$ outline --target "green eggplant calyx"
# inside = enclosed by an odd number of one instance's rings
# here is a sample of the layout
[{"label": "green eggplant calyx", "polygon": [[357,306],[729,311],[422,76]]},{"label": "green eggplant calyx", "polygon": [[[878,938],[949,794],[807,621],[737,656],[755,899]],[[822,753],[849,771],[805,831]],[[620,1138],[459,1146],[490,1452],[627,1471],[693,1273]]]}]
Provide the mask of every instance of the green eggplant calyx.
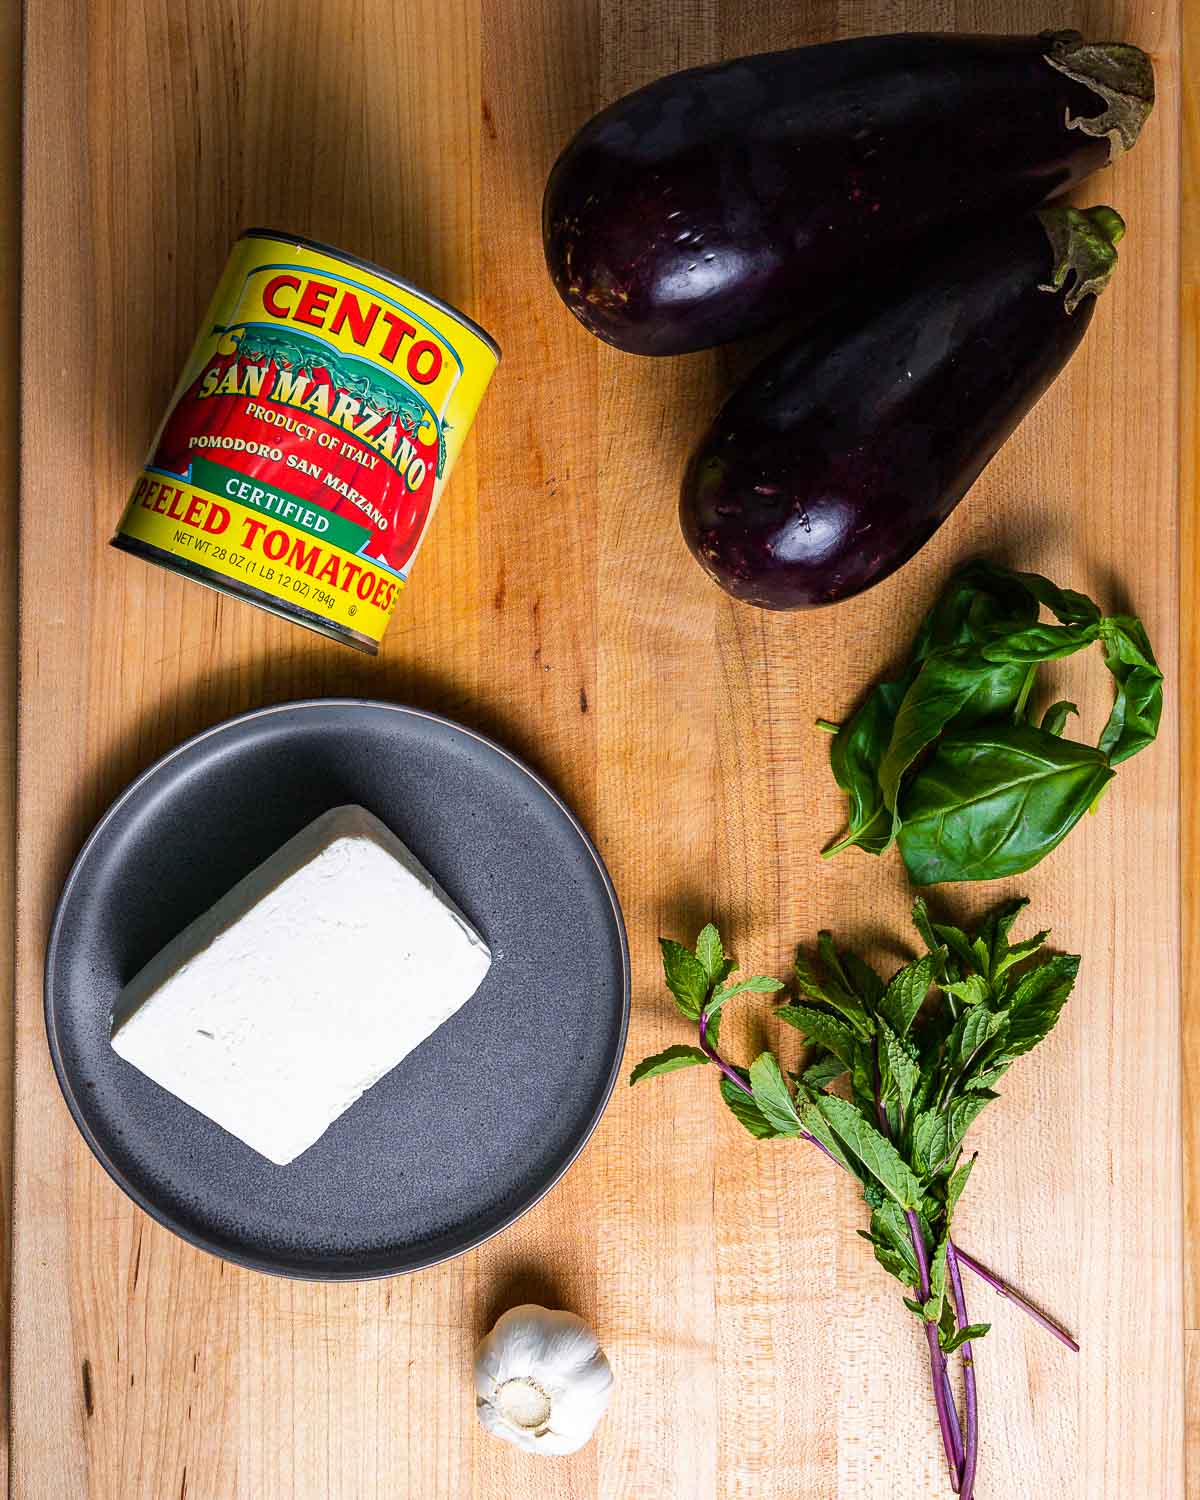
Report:
[{"label": "green eggplant calyx", "polygon": [[1088,88],[1104,101],[1106,109],[1096,116],[1073,116],[1066,110],[1065,122],[1067,129],[1078,129],[1091,136],[1108,139],[1110,146],[1110,162],[1133,147],[1154,104],[1155,86],[1153,67],[1149,56],[1138,48],[1125,43],[1089,43],[1076,31],[1060,31],[1043,34],[1050,47],[1044,58],[1054,69]]},{"label": "green eggplant calyx", "polygon": [[[1050,282],[1039,284],[1039,290],[1057,294],[1065,289],[1064,306],[1068,314],[1073,313],[1084,297],[1101,293],[1115,270],[1118,258],[1115,246],[1125,233],[1125,222],[1113,208],[1101,205],[1087,210],[1079,210],[1064,206],[1055,206],[1039,211],[1038,216],[1050,240],[1053,256],[1053,267]],[[1074,276],[1071,285],[1067,285],[1068,276]]]}]

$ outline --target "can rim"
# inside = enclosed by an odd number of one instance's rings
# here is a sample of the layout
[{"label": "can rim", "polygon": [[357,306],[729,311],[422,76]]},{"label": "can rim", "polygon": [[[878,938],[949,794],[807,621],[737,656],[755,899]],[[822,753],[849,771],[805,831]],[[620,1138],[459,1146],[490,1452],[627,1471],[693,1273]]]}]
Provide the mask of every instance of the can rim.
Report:
[{"label": "can rim", "polygon": [[272,239],[285,244],[292,244],[335,257],[381,278],[389,283],[417,295],[458,321],[483,342],[499,364],[503,356],[498,343],[482,326],[454,305],[373,261],[353,254],[328,243],[311,237],[260,226],[253,226],[241,230],[238,239],[255,237]]}]

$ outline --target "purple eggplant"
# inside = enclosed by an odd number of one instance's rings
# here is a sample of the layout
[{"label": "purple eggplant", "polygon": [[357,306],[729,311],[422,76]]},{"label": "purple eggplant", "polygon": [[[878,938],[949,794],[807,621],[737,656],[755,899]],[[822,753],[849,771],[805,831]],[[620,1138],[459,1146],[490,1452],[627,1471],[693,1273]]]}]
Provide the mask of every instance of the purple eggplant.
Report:
[{"label": "purple eggplant", "polygon": [[1079,181],[1133,145],[1154,98],[1153,72],[1146,54],[1125,44],[1089,44],[1070,31],[1027,37],[910,34],[870,37],[761,55],[670,75],[619,100],[589,121],[566,147],[550,174],[543,203],[544,246],[549,273],[566,305],[592,333],[627,352],[665,356],[710,347],[784,320],[812,323],[862,280],[870,280],[950,224],[1009,209],[1031,209]]},{"label": "purple eggplant", "polygon": [[685,539],[704,569],[732,596],[769,609],[795,609],[839,602],[875,585],[909,560],[930,538],[1079,346],[1114,264],[1124,221],[1107,206],[1084,211],[1055,205],[989,227],[866,303],[849,305],[817,330],[794,340],[755,369],[729,398],[686,466],[679,512]]}]

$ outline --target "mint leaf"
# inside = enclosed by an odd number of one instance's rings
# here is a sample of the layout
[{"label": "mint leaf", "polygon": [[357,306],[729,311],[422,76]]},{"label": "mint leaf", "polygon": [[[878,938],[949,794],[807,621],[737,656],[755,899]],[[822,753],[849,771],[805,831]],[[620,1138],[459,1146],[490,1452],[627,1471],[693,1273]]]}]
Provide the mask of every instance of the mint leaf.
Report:
[{"label": "mint leaf", "polygon": [[658,1054],[644,1058],[632,1071],[629,1080],[631,1086],[645,1079],[657,1076],[686,1067],[705,1064],[710,1060],[699,1048],[682,1045],[677,1045],[668,1048]]},{"label": "mint leaf", "polygon": [[809,1066],[800,1076],[799,1081],[813,1089],[823,1090],[832,1082],[846,1073],[847,1065],[834,1055],[830,1054],[820,1058]]},{"label": "mint leaf", "polygon": [[1008,1027],[1007,1015],[992,1012],[985,1005],[977,1005],[966,1012],[955,1026],[947,1043],[947,1055],[962,1069],[966,1069],[975,1058],[980,1048],[994,1036]]},{"label": "mint leaf", "polygon": [[1023,976],[1010,999],[1007,1012],[1009,1026],[1002,1056],[1006,1063],[1029,1051],[1045,1038],[1056,1023],[1063,1007],[1074,986],[1080,962],[1078,955],[1057,954],[1051,957]]},{"label": "mint leaf", "polygon": [[984,972],[989,979],[995,979],[998,964],[1009,950],[1007,941],[1008,935],[1019,914],[1029,903],[1028,898],[1019,897],[1002,904],[991,911],[981,923],[977,933],[977,941],[981,943],[987,956]]},{"label": "mint leaf", "polygon": [[849,1027],[835,1017],[813,1007],[793,1005],[784,1005],[777,1009],[776,1014],[781,1020],[802,1032],[807,1039],[823,1047],[844,1065],[842,1071],[853,1066],[857,1049],[856,1037]]},{"label": "mint leaf", "polygon": [[930,1296],[924,1306],[924,1312],[927,1322],[940,1323],[944,1304],[947,1274],[946,1265],[949,1239],[946,1235],[939,1243],[930,1268]]},{"label": "mint leaf", "polygon": [[[761,1111],[753,1099],[738,1089],[727,1077],[721,1076],[720,1093],[733,1115],[751,1135],[758,1139],[776,1138],[778,1133]],[[749,1081],[743,1069],[737,1068],[738,1074]]]},{"label": "mint leaf", "polygon": [[840,956],[834,943],[831,932],[822,929],[818,934],[818,955],[827,973],[841,990],[853,996],[853,987],[842,965]]},{"label": "mint leaf", "polygon": [[997,961],[993,970],[993,980],[998,979],[1010,969],[1036,953],[1045,943],[1050,935],[1049,931],[1045,930],[1022,942],[1007,948],[1003,955]]},{"label": "mint leaf", "polygon": [[977,1006],[987,1001],[991,993],[991,989],[987,981],[980,974],[971,974],[964,980],[953,982],[943,982],[941,989],[968,1006]]},{"label": "mint leaf", "polygon": [[895,1097],[902,1114],[907,1114],[920,1074],[920,1067],[909,1046],[896,1037],[886,1023],[880,1022],[880,1057],[881,1079],[885,1096]]},{"label": "mint leaf", "polygon": [[940,960],[938,955],[930,954],[903,967],[891,980],[878,1006],[879,1015],[887,1022],[898,1037],[905,1036],[925,1000],[936,973]]},{"label": "mint leaf", "polygon": [[905,1275],[891,1272],[906,1284],[915,1287],[919,1281],[918,1267],[909,1225],[904,1213],[892,1199],[888,1198],[871,1214],[871,1229],[873,1243],[884,1246],[902,1263]]},{"label": "mint leaf", "polygon": [[828,1005],[843,1017],[861,1039],[869,1038],[874,1032],[873,1022],[861,1003],[846,989],[835,982],[821,982],[806,955],[801,949],[796,955],[794,966],[797,986],[801,993],[809,998]]},{"label": "mint leaf", "polygon": [[923,897],[917,897],[912,908],[912,921],[930,953],[936,952],[941,945],[937,939],[929,912],[927,903]]},{"label": "mint leaf", "polygon": [[729,1000],[742,993],[753,993],[762,994],[773,993],[783,988],[782,981],[763,976],[753,976],[747,979],[721,985],[713,994],[705,1010],[710,1018],[715,1017]]},{"label": "mint leaf", "polygon": [[949,1228],[954,1212],[974,1166],[977,1156],[973,1156],[958,1167],[952,1175],[947,1186],[946,1203],[946,1223]]},{"label": "mint leaf", "polygon": [[802,1127],[800,1117],[795,1108],[787,1082],[774,1055],[768,1051],[760,1054],[751,1065],[749,1075],[756,1105],[778,1135],[785,1136],[800,1135]]},{"label": "mint leaf", "polygon": [[962,967],[965,975],[971,975],[979,966],[979,953],[968,939],[966,934],[958,927],[945,924],[934,924],[934,934],[946,947]]},{"label": "mint leaf", "polygon": [[865,1121],[855,1106],[836,1096],[827,1094],[818,1097],[816,1103],[822,1114],[845,1146],[889,1195],[905,1210],[918,1208],[921,1202],[921,1189],[911,1170],[891,1142]]},{"label": "mint leaf", "polygon": [[915,1167],[927,1179],[935,1176],[954,1155],[967,1131],[989,1100],[977,1092],[955,1098],[945,1110],[929,1110],[917,1116],[912,1127],[912,1154]]},{"label": "mint leaf", "polygon": [[797,1096],[796,1106],[806,1132],[814,1137],[848,1174],[860,1182],[864,1181],[864,1172],[853,1159],[847,1155],[841,1143],[831,1128],[819,1105],[819,1100],[835,1097],[816,1091],[808,1093],[800,1091]]},{"label": "mint leaf", "polygon": [[721,939],[715,925],[709,922],[701,931],[696,940],[695,956],[705,971],[709,985],[715,985],[725,977],[725,955]]},{"label": "mint leaf", "polygon": [[884,982],[872,967],[852,952],[847,951],[842,957],[843,966],[855,992],[869,1011],[874,1011],[885,990]]},{"label": "mint leaf", "polygon": [[913,1288],[917,1287],[917,1277],[915,1272],[911,1270],[903,1258],[890,1247],[873,1240],[861,1230],[857,1232],[871,1241],[876,1259],[886,1271],[903,1285]]},{"label": "mint leaf", "polygon": [[705,968],[692,952],[682,945],[670,939],[660,938],[666,984],[680,1011],[688,1020],[698,1020],[708,995],[709,985]]},{"label": "mint leaf", "polygon": [[968,1325],[963,1328],[957,1329],[947,1337],[943,1338],[939,1334],[939,1342],[944,1354],[951,1354],[966,1343],[984,1337],[990,1330],[991,1325],[986,1323]]}]

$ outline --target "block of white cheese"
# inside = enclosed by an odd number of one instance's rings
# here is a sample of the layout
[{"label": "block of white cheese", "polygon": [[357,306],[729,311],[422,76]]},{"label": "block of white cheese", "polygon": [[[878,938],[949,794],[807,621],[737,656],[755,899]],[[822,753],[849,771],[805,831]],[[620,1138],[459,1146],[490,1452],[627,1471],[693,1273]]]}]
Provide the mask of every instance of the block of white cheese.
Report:
[{"label": "block of white cheese", "polygon": [[353,1103],[469,1000],[490,968],[491,954],[479,934],[400,840],[365,808],[344,805],[321,816],[260,865],[164,948],[123,990],[114,1008],[111,1045],[122,1058],[273,1162],[286,1165],[314,1144]]}]

